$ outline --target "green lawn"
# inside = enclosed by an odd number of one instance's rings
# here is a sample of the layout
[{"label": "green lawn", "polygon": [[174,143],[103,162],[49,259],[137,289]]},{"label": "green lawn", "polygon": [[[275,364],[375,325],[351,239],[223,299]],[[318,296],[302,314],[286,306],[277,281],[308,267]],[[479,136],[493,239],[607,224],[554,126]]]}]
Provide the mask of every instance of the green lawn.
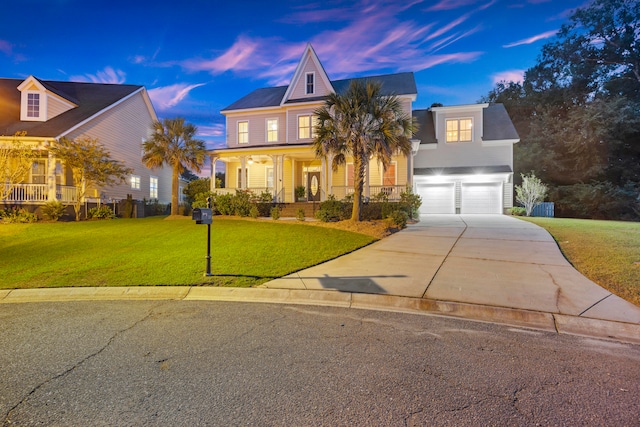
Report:
[{"label": "green lawn", "polygon": [[635,304],[640,306],[640,222],[630,222],[590,220],[556,218],[522,218],[546,228],[553,236],[569,261],[583,274],[591,280],[615,294]]},{"label": "green lawn", "polygon": [[340,230],[281,221],[273,222],[215,218],[211,230],[212,241],[211,260],[213,277],[205,277],[207,227],[186,219],[166,220],[162,216],[143,219],[121,219],[117,220],[23,224],[0,224],[0,288],[15,288],[87,286],[192,285],[238,286],[246,287],[258,285],[267,281],[339,256],[371,243],[375,239],[369,236]]}]

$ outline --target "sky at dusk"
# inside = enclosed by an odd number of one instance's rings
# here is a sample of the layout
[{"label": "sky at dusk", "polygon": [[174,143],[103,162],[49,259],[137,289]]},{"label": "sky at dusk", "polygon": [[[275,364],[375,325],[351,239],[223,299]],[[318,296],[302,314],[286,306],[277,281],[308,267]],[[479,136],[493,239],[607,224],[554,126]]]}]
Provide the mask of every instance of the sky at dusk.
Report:
[{"label": "sky at dusk", "polygon": [[312,44],[331,80],[409,71],[415,72],[418,96],[413,108],[426,108],[435,102],[451,105],[475,103],[501,80],[521,80],[524,70],[534,65],[542,46],[551,40],[574,8],[586,6],[588,0],[362,0],[358,1],[216,0],[2,0],[3,24],[0,28],[0,77],[21,79],[31,75],[43,80],[77,81],[144,85],[147,89],[159,118],[180,116],[199,127],[199,137],[210,147],[224,145],[224,118],[219,111],[256,88],[288,84],[308,42]]}]

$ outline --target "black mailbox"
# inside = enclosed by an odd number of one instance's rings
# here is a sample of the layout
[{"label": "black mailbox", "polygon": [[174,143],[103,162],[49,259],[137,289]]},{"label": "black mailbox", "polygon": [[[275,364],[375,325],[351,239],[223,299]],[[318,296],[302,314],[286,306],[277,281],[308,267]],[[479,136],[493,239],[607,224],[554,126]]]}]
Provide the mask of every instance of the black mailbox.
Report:
[{"label": "black mailbox", "polygon": [[196,221],[196,224],[212,224],[212,209],[206,208],[195,208],[192,212],[192,219]]}]

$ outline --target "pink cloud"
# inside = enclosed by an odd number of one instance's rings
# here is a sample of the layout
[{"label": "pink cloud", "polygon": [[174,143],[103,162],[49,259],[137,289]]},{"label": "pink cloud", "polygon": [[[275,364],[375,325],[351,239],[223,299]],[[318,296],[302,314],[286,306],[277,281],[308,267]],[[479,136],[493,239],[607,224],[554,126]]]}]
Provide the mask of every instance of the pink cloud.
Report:
[{"label": "pink cloud", "polygon": [[557,30],[551,30],[525,39],[508,44],[503,46],[505,48],[509,48],[527,44],[531,44],[537,41],[549,38],[554,36],[557,34]]},{"label": "pink cloud", "polygon": [[225,124],[215,124],[210,126],[198,126],[198,135],[202,137],[218,137],[225,136]]},{"label": "pink cloud", "polygon": [[108,66],[102,71],[99,71],[95,74],[89,74],[82,76],[73,76],[69,79],[72,81],[76,81],[97,83],[118,84],[123,84],[125,81],[126,73],[120,70],[114,70],[112,67]]},{"label": "pink cloud", "polygon": [[182,83],[151,89],[148,92],[150,98],[155,108],[161,111],[166,110],[178,104],[188,95],[191,90],[204,85],[205,84],[194,84],[190,85]]},{"label": "pink cloud", "polygon": [[525,70],[507,70],[502,72],[494,74],[492,77],[493,83],[496,84],[502,82],[510,82],[523,83]]},{"label": "pink cloud", "polygon": [[[427,67],[446,62],[471,61],[480,56],[479,52],[455,52],[444,55],[433,54],[481,30],[481,26],[451,34],[454,29],[464,26],[472,12],[441,25],[434,23],[419,24],[411,20],[399,20],[399,14],[424,1],[420,0],[411,1],[399,6],[395,0],[361,0],[354,5],[318,11],[319,4],[305,6],[295,13],[283,18],[283,22],[345,22],[340,28],[322,31],[310,40],[332,79],[342,78],[376,70],[418,71]],[[229,71],[267,80],[270,85],[282,85],[288,83],[304,50],[307,41],[290,43],[279,39],[263,39],[241,35],[227,50],[211,58],[190,59],[180,63],[187,71],[206,71],[214,75]],[[479,0],[448,0],[447,4],[471,4]]]},{"label": "pink cloud", "polygon": [[474,4],[478,2],[478,0],[440,0],[438,3],[426,9],[430,11],[435,11],[450,10],[468,6]]},{"label": "pink cloud", "polygon": [[7,55],[11,55],[12,53],[12,51],[13,45],[7,41],[3,40],[0,40],[0,52],[2,52]]}]

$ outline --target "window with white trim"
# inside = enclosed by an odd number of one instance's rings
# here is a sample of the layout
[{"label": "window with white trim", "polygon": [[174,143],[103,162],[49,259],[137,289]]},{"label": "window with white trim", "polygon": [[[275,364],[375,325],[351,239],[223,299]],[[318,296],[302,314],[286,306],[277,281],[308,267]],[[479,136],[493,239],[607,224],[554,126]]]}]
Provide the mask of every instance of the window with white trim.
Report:
[{"label": "window with white trim", "polygon": [[267,119],[266,123],[267,125],[267,142],[277,142],[278,140],[278,119]]},{"label": "window with white trim", "polygon": [[317,120],[315,116],[311,115],[299,115],[298,118],[298,139],[309,139],[315,137],[315,133],[314,126]]},{"label": "window with white trim", "polygon": [[141,180],[140,176],[132,175],[131,174],[130,181],[131,185],[131,189],[138,190],[140,190],[141,186]]},{"label": "window with white trim", "polygon": [[[242,188],[241,178],[242,174],[242,168],[237,168],[237,187],[235,187],[239,189]],[[245,185],[248,189],[249,175],[249,168],[245,168]]]},{"label": "window with white trim", "polygon": [[149,197],[152,199],[158,199],[158,178],[156,177],[150,177],[150,193]]},{"label": "window with white trim", "polygon": [[391,162],[393,163],[389,164],[383,175],[383,180],[382,185],[385,186],[395,186],[397,181],[396,170],[396,162]]},{"label": "window with white trim", "polygon": [[40,117],[40,93],[27,93],[27,117],[35,118]]},{"label": "window with white trim", "polygon": [[239,144],[244,144],[249,142],[249,134],[248,121],[240,121],[238,122],[238,126],[237,139]]},{"label": "window with white trim", "polygon": [[446,120],[446,142],[472,142],[472,128],[473,126],[471,118],[466,118],[464,119],[450,119]]},{"label": "window with white trim", "polygon": [[314,94],[315,92],[315,74],[312,72],[308,73],[306,73],[306,79],[305,77],[306,82],[305,91],[306,94]]}]

